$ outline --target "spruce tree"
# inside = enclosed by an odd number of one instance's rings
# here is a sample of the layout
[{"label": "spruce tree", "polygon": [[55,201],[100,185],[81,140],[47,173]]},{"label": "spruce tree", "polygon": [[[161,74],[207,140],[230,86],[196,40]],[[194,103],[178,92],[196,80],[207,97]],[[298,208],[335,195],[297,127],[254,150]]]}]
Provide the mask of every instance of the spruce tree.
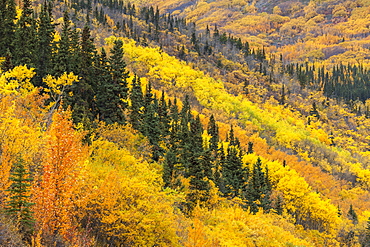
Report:
[{"label": "spruce tree", "polygon": [[267,212],[271,207],[271,199],[270,201],[271,190],[272,190],[268,175],[268,168],[264,173],[262,170],[262,163],[259,157],[254,165],[253,170],[250,175],[249,180],[244,193],[244,196],[247,201],[247,205],[252,213],[258,212],[258,207],[262,207]]},{"label": "spruce tree", "polygon": [[129,108],[130,109],[129,114],[129,119],[132,126],[135,130],[140,131],[142,127],[143,121],[143,112],[142,108],[144,107],[144,102],[143,95],[140,78],[138,78],[135,74],[135,76],[132,81],[132,85],[129,97],[131,104]]},{"label": "spruce tree", "polygon": [[39,86],[44,87],[46,86],[42,80],[47,74],[51,74],[52,64],[51,65],[52,55],[52,44],[54,36],[55,30],[55,25],[52,18],[51,13],[51,3],[48,4],[44,3],[41,7],[41,11],[37,22],[38,26],[37,32],[36,53],[37,55],[35,60],[36,74],[34,81],[35,86]]},{"label": "spruce tree", "polygon": [[63,22],[62,27],[61,36],[59,41],[53,44],[53,54],[54,52],[53,61],[53,74],[57,76],[61,75],[65,72],[70,73],[68,72],[73,72],[73,67],[74,67],[73,63],[72,44],[72,38],[73,34],[72,30],[71,23],[68,12],[66,9],[63,16]]},{"label": "spruce tree", "polygon": [[14,0],[0,0],[0,57],[5,56],[9,49],[9,52],[13,52],[13,43],[15,32],[15,28],[16,28],[15,24],[16,14],[16,4]]},{"label": "spruce tree", "polygon": [[[90,34],[90,28],[86,25],[85,25],[81,35],[80,48],[76,51],[78,55],[78,67],[71,68],[78,74],[80,78],[79,82],[72,85],[71,88],[72,96],[67,95],[68,103],[72,106],[73,112],[73,118],[74,122],[83,122],[87,127],[90,123],[95,117],[96,107],[94,97],[97,91],[97,78],[101,79],[96,75],[101,71],[97,71],[99,62],[97,62],[97,53]],[[74,41],[72,41],[72,46],[76,46],[73,45]]]},{"label": "spruce tree", "polygon": [[19,159],[14,165],[12,172],[11,171],[10,181],[12,181],[10,188],[8,189],[9,195],[9,200],[6,204],[6,208],[5,211],[14,218],[14,220],[20,224],[20,231],[24,234],[26,238],[32,233],[34,222],[33,213],[31,210],[33,203],[30,203],[29,197],[29,188],[31,185],[32,177],[31,179],[30,174],[25,167],[23,159]]},{"label": "spruce tree", "polygon": [[128,72],[126,69],[126,65],[123,59],[123,44],[122,40],[115,40],[114,45],[111,51],[111,55],[109,59],[109,66],[112,78],[110,82],[101,86],[105,87],[106,96],[106,100],[105,104],[101,109],[103,120],[108,123],[116,123],[122,124],[126,123],[124,112],[127,108],[128,89],[127,84]]},{"label": "spruce tree", "polygon": [[244,179],[244,173],[242,161],[240,154],[240,152],[236,146],[229,145],[223,166],[221,167],[222,179],[223,181],[224,195],[231,198],[239,196],[242,188],[243,188],[245,182]]},{"label": "spruce tree", "polygon": [[367,222],[367,226],[366,226],[362,242],[362,247],[370,247],[370,217],[369,217]]},{"label": "spruce tree", "polygon": [[13,43],[14,49],[12,53],[13,57],[13,62],[15,66],[28,64],[28,66],[33,67],[35,66],[35,59],[36,55],[35,51],[36,37],[37,37],[36,32],[36,22],[33,15],[34,14],[32,6],[31,0],[23,0],[22,14],[19,20],[18,20],[14,38]]},{"label": "spruce tree", "polygon": [[157,113],[158,111],[158,103],[157,99],[154,98],[151,103],[147,104],[144,109],[143,120],[142,133],[147,137],[152,148],[152,159],[156,161],[158,161],[161,156],[163,156],[163,151],[159,144],[161,131],[160,130],[160,123],[159,118]]},{"label": "spruce tree", "polygon": [[166,102],[165,97],[164,91],[162,91],[162,92],[158,107],[158,114],[160,125],[160,130],[161,138],[162,140],[166,139],[167,136],[170,135],[170,122],[169,109]]},{"label": "spruce tree", "polygon": [[352,204],[351,203],[348,213],[349,218],[352,220],[353,224],[357,224],[358,222],[358,218],[357,214],[353,208]]},{"label": "spruce tree", "polygon": [[275,209],[277,214],[280,215],[282,215],[283,211],[283,199],[279,194],[276,200],[274,209]]},{"label": "spruce tree", "polygon": [[178,144],[178,149],[180,161],[182,165],[183,175],[188,178],[189,172],[190,161],[193,154],[193,146],[192,137],[190,133],[190,123],[192,119],[192,116],[190,112],[190,106],[188,96],[186,96],[179,117],[179,124],[174,128],[178,128],[175,138],[177,138],[179,143]]},{"label": "spruce tree", "polygon": [[212,151],[216,151],[218,150],[219,136],[219,132],[218,127],[216,123],[215,119],[213,115],[211,115],[208,126],[208,134],[211,135],[210,142],[210,148]]},{"label": "spruce tree", "polygon": [[197,202],[201,203],[206,202],[209,198],[209,191],[210,187],[209,183],[210,169],[210,165],[209,156],[205,152],[203,148],[203,140],[202,138],[203,128],[198,115],[195,119],[191,119],[190,129],[191,143],[190,141],[191,152],[189,168],[190,185],[189,187],[191,191],[187,198],[190,202],[190,210]]}]

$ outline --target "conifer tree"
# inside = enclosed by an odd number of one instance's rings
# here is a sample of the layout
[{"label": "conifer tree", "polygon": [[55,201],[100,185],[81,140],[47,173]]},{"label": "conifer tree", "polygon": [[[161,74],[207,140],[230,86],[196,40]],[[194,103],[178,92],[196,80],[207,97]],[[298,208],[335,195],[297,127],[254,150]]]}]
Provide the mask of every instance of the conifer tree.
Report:
[{"label": "conifer tree", "polygon": [[158,107],[158,115],[160,124],[160,128],[161,138],[164,139],[170,134],[170,122],[169,109],[166,102],[165,97],[164,91],[162,91],[162,92]]},{"label": "conifer tree", "polygon": [[[148,137],[149,143],[151,144],[152,148],[152,156],[153,160],[158,161],[161,155],[162,156],[163,155],[163,151],[159,144],[161,131],[160,130],[160,123],[158,115],[158,102],[156,98],[155,98],[150,101],[150,100],[144,104],[147,104],[146,105],[144,109],[143,118],[143,124],[141,130],[144,135]],[[150,91],[150,83],[147,88],[147,92],[145,95],[151,94]],[[146,101],[145,99],[144,102]]]},{"label": "conifer tree", "polygon": [[43,80],[42,80],[46,75],[51,73],[52,66],[51,62],[52,58],[52,44],[54,36],[55,29],[55,25],[53,22],[51,11],[51,3],[48,4],[44,3],[41,7],[41,11],[37,22],[38,26],[37,32],[36,53],[35,65],[36,69],[36,74],[34,82],[35,86],[45,87]]},{"label": "conifer tree", "polygon": [[277,214],[280,215],[282,215],[283,211],[283,200],[281,196],[279,194],[276,200],[274,209],[275,209]]},{"label": "conifer tree", "polygon": [[36,31],[36,22],[33,15],[34,14],[32,6],[31,0],[23,0],[22,14],[18,22],[16,27],[13,45],[14,49],[12,53],[13,57],[13,62],[15,66],[22,65],[26,64],[32,67],[36,66],[35,65],[35,56],[36,56],[35,52],[36,36],[37,38]]},{"label": "conifer tree", "polygon": [[111,57],[109,58],[110,70],[112,78],[111,82],[104,85],[106,94],[106,104],[101,110],[103,119],[108,123],[112,123],[116,122],[122,124],[126,122],[124,115],[124,111],[127,109],[127,105],[126,101],[128,96],[128,89],[127,84],[128,72],[126,69],[126,64],[123,59],[123,41],[118,39],[114,41],[114,46],[111,51]]},{"label": "conifer tree", "polygon": [[367,226],[366,226],[364,235],[362,243],[362,247],[370,247],[370,217],[369,217],[367,222]]},{"label": "conifer tree", "polygon": [[262,207],[267,212],[271,207],[271,199],[270,201],[271,190],[272,190],[268,175],[268,168],[264,173],[262,170],[262,163],[259,157],[254,165],[253,170],[250,175],[249,180],[244,193],[244,196],[247,201],[247,205],[252,213],[258,212],[258,207]]},{"label": "conifer tree", "polygon": [[211,115],[208,126],[208,134],[211,135],[210,142],[210,148],[212,151],[216,151],[218,150],[219,136],[219,132],[218,127],[215,120],[213,115]]},{"label": "conifer tree", "polygon": [[[73,84],[71,88],[72,96],[67,95],[68,103],[72,106],[73,112],[73,118],[74,122],[82,122],[86,125],[89,125],[89,122],[95,117],[96,107],[94,97],[96,93],[97,89],[97,78],[99,78],[97,69],[99,65],[95,66],[96,60],[96,56],[97,52],[90,34],[90,29],[86,24],[81,34],[80,48],[77,52],[79,61],[78,63],[78,67],[72,68],[79,75],[80,79],[78,83]],[[103,77],[104,71],[101,76]]]},{"label": "conifer tree", "polygon": [[351,219],[354,224],[357,224],[358,222],[358,218],[357,214],[353,208],[352,204],[351,203],[348,213],[349,218]]},{"label": "conifer tree", "polygon": [[140,78],[138,78],[135,74],[135,76],[132,81],[132,85],[129,97],[131,104],[129,108],[130,109],[129,114],[129,119],[131,124],[134,129],[140,131],[143,123],[143,113],[142,108],[144,107],[143,96],[143,95]]},{"label": "conifer tree", "polygon": [[245,182],[244,179],[244,174],[240,152],[237,146],[229,145],[223,166],[221,168],[223,182],[224,194],[225,196],[233,198],[234,197],[239,196]]},{"label": "conifer tree", "polygon": [[65,72],[69,73],[70,72],[76,72],[72,70],[74,67],[73,63],[72,44],[72,38],[73,34],[72,30],[71,23],[68,12],[66,9],[63,16],[63,22],[62,26],[61,37],[59,41],[53,45],[53,50],[54,54],[53,59],[53,75],[59,76]]},{"label": "conifer tree", "polygon": [[187,199],[191,202],[190,209],[198,202],[206,202],[209,198],[209,191],[210,187],[209,183],[210,169],[210,165],[209,156],[205,152],[203,148],[203,142],[202,138],[203,128],[198,114],[196,118],[191,120],[190,128],[191,144],[191,154],[189,168],[190,185],[189,187],[191,191]]},{"label": "conifer tree", "polygon": [[31,208],[33,204],[30,202],[29,189],[32,179],[29,172],[27,170],[24,165],[24,161],[20,158],[14,165],[13,170],[11,174],[10,180],[12,181],[10,188],[8,189],[9,193],[9,200],[6,206],[6,212],[13,217],[14,217],[15,221],[19,223],[21,232],[25,235],[26,238],[30,236],[27,236],[32,233],[34,221],[32,214]]},{"label": "conifer tree", "polygon": [[16,11],[16,4],[14,0],[0,0],[0,56],[5,56],[9,48],[9,52],[13,52],[13,45],[12,43],[14,39],[15,30],[16,26],[15,27]]}]

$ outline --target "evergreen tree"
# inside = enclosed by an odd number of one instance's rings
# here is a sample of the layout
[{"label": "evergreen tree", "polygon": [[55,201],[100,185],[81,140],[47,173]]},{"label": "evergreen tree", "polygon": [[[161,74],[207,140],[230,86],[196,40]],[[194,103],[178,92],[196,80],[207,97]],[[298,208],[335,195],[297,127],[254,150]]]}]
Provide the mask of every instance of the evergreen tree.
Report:
[{"label": "evergreen tree", "polygon": [[280,215],[282,215],[283,211],[283,199],[279,194],[276,200],[274,209],[275,209],[277,214]]},{"label": "evergreen tree", "polygon": [[349,218],[352,220],[353,224],[357,224],[358,222],[358,218],[357,214],[353,208],[352,204],[351,203],[348,213]]},{"label": "evergreen tree", "polygon": [[[157,99],[147,96],[152,100],[150,100],[145,97],[145,106],[143,116],[143,124],[141,130],[144,136],[148,137],[149,142],[152,147],[152,156],[153,160],[158,161],[161,155],[163,155],[163,151],[159,144],[161,131],[160,130],[160,123],[158,115],[158,103]],[[148,83],[146,95],[144,96],[151,95],[151,87]]]},{"label": "evergreen tree", "polygon": [[6,53],[4,62],[2,63],[0,68],[1,68],[2,71],[8,71],[14,68],[14,66],[12,62],[12,54],[11,54],[9,49],[8,49],[7,53]]},{"label": "evergreen tree", "polygon": [[227,140],[229,143],[226,156],[225,156],[223,161],[221,161],[222,165],[221,167],[222,181],[222,191],[226,197],[233,197],[240,196],[240,193],[245,183],[245,171],[243,168],[242,157],[239,142],[237,138],[234,135],[233,127],[232,126],[227,136]]},{"label": "evergreen tree", "polygon": [[128,72],[126,69],[126,64],[123,59],[123,44],[122,40],[117,40],[114,42],[114,46],[111,51],[111,56],[109,60],[110,64],[110,70],[112,77],[112,81],[105,85],[107,96],[106,94],[107,99],[105,107],[102,110],[102,116],[104,120],[108,123],[112,123],[116,122],[121,124],[125,123],[124,111],[127,109],[127,105],[126,101],[128,97],[128,89],[127,84]]},{"label": "evergreen tree", "polygon": [[53,54],[54,52],[53,61],[53,74],[57,76],[61,75],[65,72],[70,73],[68,72],[73,72],[74,64],[73,65],[74,60],[72,52],[72,45],[73,33],[69,16],[67,9],[64,13],[63,20],[61,35],[60,40],[53,44]]},{"label": "evergreen tree", "polygon": [[223,166],[221,168],[223,187],[223,192],[225,196],[233,198],[240,195],[241,190],[243,187],[245,182],[244,177],[245,177],[240,151],[236,146],[229,145]]},{"label": "evergreen tree", "polygon": [[244,193],[244,196],[247,201],[247,205],[252,213],[258,212],[258,207],[262,207],[267,212],[271,207],[271,199],[270,201],[271,190],[272,190],[268,175],[268,168],[264,173],[262,170],[262,163],[259,157],[254,165],[252,173],[250,175],[249,180]]},{"label": "evergreen tree", "polygon": [[13,45],[12,43],[14,39],[15,31],[16,25],[15,27],[16,11],[16,4],[14,0],[0,0],[0,57],[6,55],[8,51],[11,52],[13,51]]},{"label": "evergreen tree", "polygon": [[177,158],[175,152],[171,147],[166,153],[165,156],[165,160],[163,164],[163,175],[162,175],[164,183],[164,187],[170,187],[173,185],[174,173],[174,169],[175,165],[177,162]]},{"label": "evergreen tree", "polygon": [[366,225],[364,236],[362,242],[362,247],[370,247],[370,218],[369,216],[367,223],[367,227]]},{"label": "evergreen tree", "polygon": [[190,210],[197,202],[201,203],[206,202],[209,198],[209,191],[210,187],[209,183],[210,169],[210,164],[209,157],[203,148],[203,141],[202,136],[203,132],[203,128],[198,114],[196,118],[191,120],[190,128],[191,144],[191,154],[189,168],[190,185],[189,187],[191,191],[187,198],[190,202]]},{"label": "evergreen tree", "polygon": [[37,55],[35,60],[36,74],[34,82],[35,86],[39,86],[44,87],[46,86],[42,80],[46,75],[51,73],[52,66],[51,62],[52,58],[52,44],[54,36],[55,29],[55,24],[53,24],[53,20],[51,14],[51,3],[47,4],[46,3],[41,6],[41,10],[38,21],[37,20],[38,26],[37,32],[36,53]]},{"label": "evergreen tree", "polygon": [[252,142],[248,142],[248,145],[247,154],[252,154],[254,152],[253,147],[253,143]]},{"label": "evergreen tree", "polygon": [[106,52],[102,49],[100,68],[102,74],[96,89],[96,93],[97,111],[99,118],[109,124],[115,123],[124,124],[126,123],[124,112],[127,108],[128,89],[127,84],[128,73],[126,70],[126,65],[123,59],[123,42],[120,40],[116,40],[112,49],[110,58],[106,59]]},{"label": "evergreen tree", "polygon": [[175,124],[174,128],[178,128],[175,133],[177,134],[173,137],[179,141],[177,146],[180,162],[183,166],[181,168],[185,177],[189,177],[189,169],[190,163],[193,153],[193,143],[191,139],[194,137],[190,133],[190,124],[192,117],[190,111],[190,106],[188,96],[186,96],[179,117],[179,125]]},{"label": "evergreen tree", "polygon": [[160,125],[160,130],[161,138],[162,140],[166,139],[169,134],[170,136],[170,122],[169,109],[166,102],[165,97],[164,91],[162,91],[161,98],[159,102],[158,110],[158,114]]},{"label": "evergreen tree", "polygon": [[98,85],[97,79],[100,76],[96,76],[98,72],[95,65],[96,61],[96,49],[93,43],[93,39],[91,37],[89,28],[86,24],[82,32],[80,44],[80,50],[78,50],[79,65],[78,68],[73,68],[80,77],[79,82],[72,85],[71,89],[72,93],[72,96],[68,96],[68,103],[72,105],[73,113],[73,118],[74,122],[84,122],[85,125],[89,125],[90,121],[94,119],[96,110],[96,106],[94,100],[94,95],[96,94]]},{"label": "evergreen tree", "polygon": [[140,131],[142,127],[143,121],[143,113],[142,108],[144,107],[143,96],[143,95],[140,78],[138,78],[135,74],[135,76],[132,82],[132,85],[129,97],[131,104],[129,108],[130,108],[129,115],[130,120],[129,118],[131,124],[134,129]]},{"label": "evergreen tree", "polygon": [[14,218],[16,222],[20,223],[20,231],[24,234],[26,239],[27,239],[32,232],[34,223],[34,217],[33,219],[31,208],[33,204],[29,200],[29,188],[31,185],[32,177],[31,179],[30,174],[25,168],[23,160],[19,159],[14,165],[13,170],[10,177],[10,181],[12,181],[10,188],[8,189],[9,195],[9,201],[7,202],[5,211]]},{"label": "evergreen tree", "polygon": [[36,55],[35,51],[36,37],[37,37],[36,32],[36,22],[33,15],[34,14],[32,6],[31,0],[23,0],[22,14],[19,20],[18,20],[13,43],[14,49],[12,53],[13,57],[13,62],[15,66],[28,64],[31,68],[35,66],[35,59]]},{"label": "evergreen tree", "polygon": [[210,142],[210,148],[212,151],[216,151],[218,150],[219,136],[219,132],[218,127],[215,120],[213,115],[211,115],[208,126],[208,134],[211,135]]}]

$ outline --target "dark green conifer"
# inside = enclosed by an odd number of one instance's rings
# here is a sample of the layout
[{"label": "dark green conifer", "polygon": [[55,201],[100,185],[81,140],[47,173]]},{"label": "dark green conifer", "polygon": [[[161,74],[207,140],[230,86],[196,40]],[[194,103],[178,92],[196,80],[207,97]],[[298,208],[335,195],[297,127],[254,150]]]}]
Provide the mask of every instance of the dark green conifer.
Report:
[{"label": "dark green conifer", "polygon": [[135,74],[135,76],[132,81],[132,85],[129,97],[131,104],[129,108],[130,109],[129,114],[130,122],[132,126],[135,130],[140,131],[142,127],[143,121],[143,112],[144,102],[143,95],[140,78],[138,78]]},{"label": "dark green conifer", "polygon": [[280,215],[282,215],[283,211],[283,199],[279,194],[276,200],[274,209],[275,209],[277,214]]},{"label": "dark green conifer", "polygon": [[68,72],[73,72],[74,65],[73,65],[72,42],[72,38],[73,34],[72,30],[71,23],[67,9],[64,13],[62,26],[61,37],[59,41],[53,44],[53,54],[54,52],[53,61],[53,74],[56,76],[60,76],[65,72],[70,73]]},{"label": "dark green conifer", "polygon": [[253,170],[250,175],[248,183],[244,192],[245,196],[244,196],[247,201],[247,205],[252,213],[258,212],[258,207],[262,207],[267,212],[271,207],[271,199],[270,201],[271,190],[272,190],[268,175],[268,168],[264,173],[262,170],[262,163],[259,157],[254,165]]},{"label": "dark green conifer", "polygon": [[12,172],[11,171],[10,181],[12,181],[10,188],[8,189],[9,195],[9,200],[6,204],[6,208],[5,211],[14,218],[14,220],[20,224],[20,230],[24,235],[27,240],[32,232],[35,221],[32,215],[33,213],[31,209],[33,203],[30,203],[29,197],[29,188],[31,185],[32,177],[31,179],[30,174],[25,167],[22,159],[19,159],[14,165]]},{"label": "dark green conifer", "polygon": [[105,77],[104,80],[100,81],[97,91],[99,94],[95,96],[98,98],[97,103],[99,118],[109,124],[115,123],[124,124],[126,123],[125,115],[124,113],[127,108],[128,89],[127,84],[128,73],[126,69],[126,65],[123,59],[123,43],[121,40],[117,40],[114,42],[114,46],[111,51],[112,56],[108,59],[108,63],[103,64],[101,69],[105,71],[105,72],[109,71],[110,74],[104,73]]},{"label": "dark green conifer", "polygon": [[213,114],[212,114],[209,121],[208,128],[208,134],[211,135],[210,142],[210,147],[209,147],[212,151],[216,151],[218,150],[219,136],[219,132],[218,127],[214,118]]},{"label": "dark green conifer", "polygon": [[364,236],[362,241],[362,245],[360,246],[365,247],[370,247],[370,218],[369,216],[367,223],[367,225],[365,229]]},{"label": "dark green conifer", "polygon": [[37,37],[36,32],[36,22],[33,15],[34,14],[32,6],[31,0],[23,0],[22,14],[19,20],[18,20],[14,38],[13,43],[14,49],[12,52],[13,58],[13,62],[15,66],[22,65],[27,65],[31,67],[35,67],[35,59],[36,55],[35,51],[36,37]]},{"label": "dark green conifer", "polygon": [[209,157],[203,148],[203,141],[202,136],[203,132],[203,128],[198,114],[196,118],[191,120],[190,129],[191,143],[190,141],[191,152],[189,168],[190,185],[189,187],[191,191],[187,199],[191,202],[191,207],[195,206],[196,202],[206,202],[209,198],[209,191],[210,187],[209,182],[209,177],[211,173],[211,169],[210,164]]},{"label": "dark green conifer", "polygon": [[103,79],[104,73],[103,71],[101,75],[97,75],[100,71],[97,70],[99,64],[95,65],[97,62],[97,53],[91,37],[89,28],[86,24],[82,32],[80,44],[80,49],[78,52],[79,66],[75,69],[80,78],[79,82],[72,85],[71,90],[73,92],[72,96],[68,96],[68,103],[72,105],[73,111],[73,118],[75,122],[79,122],[84,121],[86,126],[96,117],[94,113],[98,110],[97,109],[94,98],[98,91],[98,83],[97,79]]},{"label": "dark green conifer", "polygon": [[358,218],[357,214],[353,208],[352,204],[351,204],[348,212],[348,216],[352,221],[355,225],[356,224],[358,223]]},{"label": "dark green conifer", "polygon": [[52,64],[51,65],[52,55],[52,44],[54,36],[55,28],[51,14],[51,4],[44,3],[41,7],[41,11],[37,22],[38,24],[37,34],[36,53],[35,65],[36,69],[36,74],[34,82],[35,86],[39,86],[44,87],[46,86],[42,80],[47,74],[51,74]]},{"label": "dark green conifer", "polygon": [[8,51],[11,52],[13,51],[13,43],[15,32],[16,24],[15,26],[16,12],[16,4],[14,0],[0,0],[0,57],[6,55]]}]

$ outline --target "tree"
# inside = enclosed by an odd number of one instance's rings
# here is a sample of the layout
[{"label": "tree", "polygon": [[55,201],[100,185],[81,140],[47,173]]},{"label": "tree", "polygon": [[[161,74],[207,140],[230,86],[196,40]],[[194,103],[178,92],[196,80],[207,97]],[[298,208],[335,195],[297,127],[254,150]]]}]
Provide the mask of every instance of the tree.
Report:
[{"label": "tree", "polygon": [[104,76],[104,72],[102,75],[98,75],[96,63],[96,49],[90,34],[90,28],[86,25],[85,25],[82,32],[80,44],[78,68],[77,72],[80,78],[79,82],[72,85],[70,92],[72,92],[71,96],[67,96],[68,105],[71,105],[73,110],[73,119],[75,123],[83,122],[86,125],[95,118],[94,114],[96,111],[96,103],[94,97],[97,91],[97,80]]},{"label": "tree", "polygon": [[54,36],[55,30],[55,25],[53,22],[52,15],[51,10],[52,12],[51,2],[42,4],[40,13],[39,18],[37,22],[38,26],[37,33],[37,40],[36,44],[35,51],[37,55],[35,60],[36,74],[34,81],[34,85],[38,87],[46,87],[42,80],[46,75],[51,73],[52,65],[51,60],[52,62],[52,44]]},{"label": "tree", "polygon": [[130,101],[129,112],[129,120],[132,126],[135,130],[140,131],[142,127],[143,121],[143,112],[144,102],[143,95],[140,78],[135,75],[133,79],[132,80],[132,85],[131,90],[129,96]]},{"label": "tree", "polygon": [[189,147],[191,147],[190,156],[190,160],[188,170],[188,174],[190,178],[190,187],[189,185],[190,192],[188,196],[188,200],[190,201],[190,210],[198,203],[205,203],[210,197],[209,192],[210,186],[209,182],[211,175],[211,169],[210,164],[209,155],[203,148],[203,141],[202,136],[203,132],[203,128],[198,115],[195,119],[191,119],[190,126],[190,131],[191,141]]},{"label": "tree", "polygon": [[15,27],[16,11],[16,4],[14,0],[1,0],[0,3],[0,56],[4,56],[8,51],[11,52],[13,51],[13,47],[12,43],[14,39],[14,35],[16,26]]},{"label": "tree", "polygon": [[98,108],[100,119],[104,121],[109,124],[115,123],[124,124],[126,123],[124,112],[127,108],[128,89],[127,84],[128,73],[126,70],[126,65],[123,59],[123,42],[118,39],[114,41],[114,46],[111,51],[111,56],[108,60],[108,69],[110,74],[110,78],[101,82],[100,86],[99,95],[96,96],[100,99],[99,101]]},{"label": "tree", "polygon": [[351,203],[348,213],[348,217],[352,220],[353,224],[357,224],[358,222],[358,218],[357,214],[353,208],[352,204]]},{"label": "tree", "polygon": [[215,119],[213,115],[211,115],[208,126],[208,134],[211,135],[210,144],[210,148],[212,151],[216,151],[218,150],[219,136],[219,132],[218,127],[216,123]]},{"label": "tree", "polygon": [[14,163],[13,170],[11,173],[10,179],[12,182],[10,188],[8,189],[9,193],[9,199],[6,204],[6,208],[5,211],[14,218],[16,222],[20,223],[20,229],[21,233],[23,233],[26,240],[29,241],[30,234],[32,233],[35,221],[32,215],[33,213],[31,207],[35,204],[30,202],[30,190],[29,188],[33,179],[30,177],[31,173],[27,171],[27,170],[22,159],[18,159],[17,163]]},{"label": "tree", "polygon": [[12,53],[14,60],[14,65],[18,66],[19,65],[27,65],[33,67],[35,64],[35,56],[36,56],[35,52],[36,36],[37,38],[36,31],[36,22],[33,16],[32,4],[30,0],[23,0],[22,14],[17,24],[17,27],[15,31],[14,41],[13,39],[14,50]]},{"label": "tree", "polygon": [[249,177],[248,183],[244,192],[244,196],[247,201],[247,205],[252,213],[258,213],[258,207],[262,207],[267,212],[271,207],[271,202],[270,197],[272,188],[269,179],[267,166],[265,172],[262,171],[262,163],[260,158],[258,158],[256,163],[254,164],[253,169]]},{"label": "tree", "polygon": [[51,245],[57,244],[59,235],[66,240],[71,240],[74,234],[73,212],[75,207],[73,198],[76,196],[75,192],[78,185],[78,176],[81,168],[81,164],[85,157],[85,150],[82,145],[82,134],[77,132],[73,129],[70,110],[66,111],[58,111],[54,113],[51,126],[48,131],[49,136],[46,147],[46,153],[42,163],[43,172],[39,179],[39,183],[34,192],[35,196],[34,200],[35,204],[34,210],[37,223],[37,231],[54,237]]},{"label": "tree", "polygon": [[63,16],[63,22],[62,27],[61,36],[59,41],[53,44],[53,74],[59,76],[65,72],[69,73],[70,72],[76,72],[77,64],[76,58],[79,54],[73,54],[76,49],[74,42],[75,37],[73,37],[77,35],[77,32],[72,30],[71,23],[68,12],[66,9]]},{"label": "tree", "polygon": [[369,216],[367,223],[367,227],[366,225],[365,231],[362,242],[362,245],[360,246],[365,247],[369,247],[370,245],[370,218]]}]

